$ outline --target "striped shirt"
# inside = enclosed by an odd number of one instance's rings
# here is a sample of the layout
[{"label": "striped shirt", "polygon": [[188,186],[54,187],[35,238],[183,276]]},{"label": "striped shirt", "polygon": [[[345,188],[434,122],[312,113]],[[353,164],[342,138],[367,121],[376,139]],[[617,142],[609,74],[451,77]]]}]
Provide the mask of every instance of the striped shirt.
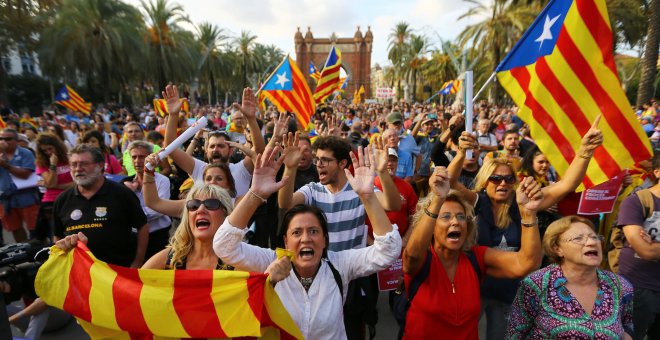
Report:
[{"label": "striped shirt", "polygon": [[333,194],[323,185],[317,182],[312,182],[302,187],[297,191],[303,194],[305,198],[305,204],[313,205],[322,210],[325,214],[328,222],[329,240],[329,251],[339,251],[351,249],[358,249],[366,246],[367,227],[365,224],[366,215],[364,207],[359,197],[353,190],[348,181],[343,189],[338,192]]}]

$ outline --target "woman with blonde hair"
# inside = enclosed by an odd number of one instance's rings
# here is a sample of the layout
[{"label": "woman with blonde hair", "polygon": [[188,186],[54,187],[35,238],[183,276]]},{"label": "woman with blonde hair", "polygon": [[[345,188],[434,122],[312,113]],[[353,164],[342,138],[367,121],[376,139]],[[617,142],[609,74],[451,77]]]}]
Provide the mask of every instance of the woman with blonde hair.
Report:
[{"label": "woman with blonde hair", "polygon": [[[451,187],[461,192],[469,204],[475,207],[478,229],[478,244],[506,251],[517,251],[521,246],[521,222],[519,209],[514,202],[516,198],[515,191],[519,184],[514,164],[507,158],[493,158],[486,160],[475,178],[475,185],[473,191],[466,188],[458,181],[467,150],[479,148],[475,135],[464,131],[459,139],[459,150],[448,168]],[[587,167],[597,147],[602,144],[602,133],[597,127],[600,120],[599,115],[583,137],[580,147],[561,180],[551,185],[541,188],[543,199],[538,208],[539,212],[548,209],[568,194],[576,189],[586,174]],[[506,330],[507,316],[518,286],[518,280],[498,280],[487,276],[482,289],[482,304],[487,320],[487,339],[502,339]]]},{"label": "woman with blonde hair", "polygon": [[540,338],[546,339],[583,338],[598,339],[603,338],[632,339],[633,331],[633,287],[627,280],[616,274],[599,268],[603,254],[603,236],[595,234],[592,222],[584,218],[573,215],[558,219],[548,227],[543,242],[543,248],[547,257],[554,263],[531,274],[522,281],[512,307],[507,337],[511,339]]}]

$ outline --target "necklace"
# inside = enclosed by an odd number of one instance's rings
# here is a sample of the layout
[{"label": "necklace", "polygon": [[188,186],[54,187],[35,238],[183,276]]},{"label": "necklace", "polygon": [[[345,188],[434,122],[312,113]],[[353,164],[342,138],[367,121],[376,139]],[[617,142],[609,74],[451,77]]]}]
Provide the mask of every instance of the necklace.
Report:
[{"label": "necklace", "polygon": [[299,280],[307,292],[311,286],[312,283],[314,278],[313,277],[307,278],[299,277]]}]

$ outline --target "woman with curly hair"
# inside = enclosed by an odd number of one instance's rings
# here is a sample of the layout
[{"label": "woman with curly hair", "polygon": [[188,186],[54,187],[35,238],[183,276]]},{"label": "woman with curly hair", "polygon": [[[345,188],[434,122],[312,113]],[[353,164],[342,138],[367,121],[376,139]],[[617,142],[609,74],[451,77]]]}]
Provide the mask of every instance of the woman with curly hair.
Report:
[{"label": "woman with curly hair", "polygon": [[46,191],[42,198],[37,225],[35,231],[35,237],[42,242],[52,235],[52,224],[53,203],[59,194],[70,187],[74,185],[71,175],[68,162],[67,149],[61,139],[55,135],[48,133],[41,133],[36,140],[36,174],[42,177]]}]

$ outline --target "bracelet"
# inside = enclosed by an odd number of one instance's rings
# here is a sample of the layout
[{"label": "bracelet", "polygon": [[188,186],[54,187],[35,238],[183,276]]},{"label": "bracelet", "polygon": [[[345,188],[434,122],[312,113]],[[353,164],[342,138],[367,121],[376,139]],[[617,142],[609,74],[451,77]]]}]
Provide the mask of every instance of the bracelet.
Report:
[{"label": "bracelet", "polygon": [[250,189],[252,188],[248,189],[248,193],[249,193],[258,199],[262,201],[262,204],[267,202],[267,200],[262,197],[258,195],[253,191]]},{"label": "bracelet", "polygon": [[527,228],[535,226],[539,225],[538,224],[538,217],[536,217],[534,221],[530,222],[526,222],[521,220],[521,224],[523,227],[527,227]]},{"label": "bracelet", "polygon": [[428,210],[429,209],[425,207],[424,209],[424,213],[429,217],[433,219],[436,219],[440,216],[437,214],[432,213]]}]

